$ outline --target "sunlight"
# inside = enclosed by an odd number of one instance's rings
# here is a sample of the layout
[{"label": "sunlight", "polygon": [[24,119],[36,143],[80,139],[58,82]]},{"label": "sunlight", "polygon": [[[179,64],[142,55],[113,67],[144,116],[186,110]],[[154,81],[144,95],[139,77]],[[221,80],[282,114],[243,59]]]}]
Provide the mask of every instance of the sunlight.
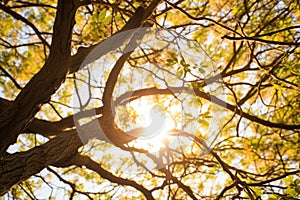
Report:
[{"label": "sunlight", "polygon": [[133,128],[133,131],[129,133],[133,135],[138,135],[140,136],[137,140],[133,142],[134,147],[144,149],[150,152],[155,152],[167,146],[172,139],[168,132],[176,127],[174,120],[171,118],[170,113],[167,113],[167,110],[172,110],[172,112],[178,111],[180,109],[176,104],[166,108],[159,105],[154,104],[147,98],[143,98],[136,101],[130,103],[135,109],[139,117],[136,121],[138,127]]}]

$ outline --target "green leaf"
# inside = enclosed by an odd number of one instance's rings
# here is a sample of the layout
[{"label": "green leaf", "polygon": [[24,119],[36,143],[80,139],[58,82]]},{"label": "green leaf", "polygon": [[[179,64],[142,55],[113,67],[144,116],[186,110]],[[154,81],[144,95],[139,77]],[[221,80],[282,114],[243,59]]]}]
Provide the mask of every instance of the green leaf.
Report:
[{"label": "green leaf", "polygon": [[183,78],[184,73],[184,69],[182,68],[178,68],[177,73],[176,71],[176,76],[179,78]]},{"label": "green leaf", "polygon": [[109,15],[103,19],[102,22],[104,24],[106,24],[110,22],[112,18],[112,15]]},{"label": "green leaf", "polygon": [[102,22],[106,15],[106,9],[105,9],[101,10],[101,11],[98,15],[98,20]]},{"label": "green leaf", "polygon": [[207,122],[207,121],[203,119],[199,119],[198,122],[205,127],[209,127],[209,122]]}]

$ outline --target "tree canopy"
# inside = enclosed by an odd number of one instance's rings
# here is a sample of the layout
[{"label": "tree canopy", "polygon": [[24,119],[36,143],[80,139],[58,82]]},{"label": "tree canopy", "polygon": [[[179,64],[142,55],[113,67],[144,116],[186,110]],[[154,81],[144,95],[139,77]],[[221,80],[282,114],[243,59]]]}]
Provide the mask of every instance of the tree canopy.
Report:
[{"label": "tree canopy", "polygon": [[62,196],[72,199],[277,199],[300,199],[300,1],[286,0],[219,0],[215,1],[201,0],[155,0],[151,1],[121,0],[2,0],[0,4],[1,25],[0,30],[0,187],[1,199],[55,199]]}]

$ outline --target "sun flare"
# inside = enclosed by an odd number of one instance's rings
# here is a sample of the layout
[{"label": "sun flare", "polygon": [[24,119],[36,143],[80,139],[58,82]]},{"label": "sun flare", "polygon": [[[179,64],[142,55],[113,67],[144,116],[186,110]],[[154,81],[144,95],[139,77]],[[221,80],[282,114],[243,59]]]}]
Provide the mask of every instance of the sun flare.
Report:
[{"label": "sun flare", "polygon": [[133,106],[138,116],[139,116],[136,121],[138,128],[134,128],[131,133],[135,135],[139,135],[139,138],[133,142],[134,147],[144,149],[150,152],[155,152],[161,149],[161,148],[165,148],[172,139],[172,136],[169,135],[170,130],[176,128],[176,124],[172,118],[171,115],[175,113],[180,108],[176,105],[172,105],[171,107],[164,107],[157,104],[153,104],[153,102],[146,98],[139,99],[141,100],[131,102],[131,106]]}]

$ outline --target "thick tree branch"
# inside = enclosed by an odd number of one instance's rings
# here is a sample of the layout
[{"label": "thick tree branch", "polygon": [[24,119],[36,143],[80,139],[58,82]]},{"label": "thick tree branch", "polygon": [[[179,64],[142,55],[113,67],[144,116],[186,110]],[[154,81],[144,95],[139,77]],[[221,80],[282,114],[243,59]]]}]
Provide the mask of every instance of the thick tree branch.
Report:
[{"label": "thick tree branch", "polygon": [[[110,42],[107,42],[107,40],[105,40],[89,47],[80,47],[75,55],[72,56],[71,60],[70,73],[73,73],[77,71],[82,67],[92,62],[111,51],[114,50],[122,45],[129,37],[131,35],[129,31],[127,35],[125,31],[127,31],[131,29],[135,29],[140,27],[142,23],[144,10],[141,6],[136,12],[125,25],[122,29],[111,36],[112,37],[120,33],[125,32],[125,34],[123,33],[122,37],[117,37],[117,40],[110,40]],[[89,55],[96,47],[101,45],[101,50],[100,48],[98,52],[97,50],[97,54],[93,54],[92,57]],[[87,60],[87,58],[88,54],[89,56]]]},{"label": "thick tree branch", "polygon": [[[117,40],[112,43],[111,42],[106,45],[103,46],[106,48],[102,48],[102,51],[97,54],[97,56],[92,59],[91,58],[87,60],[86,59],[86,58],[91,51],[95,49],[96,46],[103,45],[104,41],[103,41],[89,47],[80,47],[75,55],[72,56],[71,61],[70,73],[73,73],[77,71],[82,67],[92,62],[102,56],[122,45],[128,38],[127,37],[123,37],[123,38],[118,37],[118,40]],[[154,0],[145,10],[141,7],[138,8],[135,13],[129,20],[121,30],[115,33],[110,37],[112,37],[122,32],[138,28],[150,17],[155,9],[161,1],[162,0]],[[82,5],[86,5],[93,2],[89,1],[81,1]],[[100,3],[103,1],[99,1]]]},{"label": "thick tree branch", "polygon": [[119,100],[116,101],[122,105],[126,103],[141,97],[150,95],[167,94],[174,95],[174,93],[186,92],[192,94],[194,93],[196,95],[211,102],[235,113],[253,122],[272,128],[278,128],[288,130],[300,129],[300,125],[292,125],[280,123],[276,123],[265,120],[253,115],[246,113],[238,108],[238,106],[235,106],[224,101],[220,99],[213,95],[200,91],[199,88],[194,88],[192,91],[190,88],[186,87],[170,87],[166,89],[159,89],[154,87],[152,88],[142,89],[137,91],[124,93]]},{"label": "thick tree branch", "polygon": [[[98,119],[84,125],[79,129],[80,135],[77,132],[77,130],[69,131],[60,134],[43,145],[35,147],[27,151],[13,154],[8,154],[0,159],[0,196],[6,192],[14,185],[27,179],[31,176],[39,172],[46,167],[50,165],[64,167],[72,165],[77,163],[73,163],[72,156],[77,153],[77,149],[88,142],[92,137],[110,143],[110,141],[103,132],[98,129]],[[147,190],[131,181],[124,179],[122,179],[124,185],[129,185],[134,187],[144,193],[146,197],[151,197],[151,193]],[[91,165],[91,169],[99,173],[104,178],[111,179],[112,182],[117,182],[120,179],[107,173],[102,173],[101,169],[97,166]],[[111,134],[118,134],[112,130]],[[79,165],[82,166],[83,162]],[[80,160],[75,162],[81,162]]]},{"label": "thick tree branch", "polygon": [[29,150],[24,152],[17,153],[5,156],[0,159],[0,195],[2,195],[10,189],[14,185],[29,178],[31,176],[39,172],[46,167],[50,165],[54,165],[62,160],[66,159],[75,153],[80,146],[82,146],[82,143],[76,131],[61,134],[42,145]]},{"label": "thick tree branch", "polygon": [[[114,120],[114,113],[115,115],[114,107],[112,99],[112,95],[116,84],[117,83],[119,74],[124,65],[124,64],[136,47],[137,47],[138,43],[137,45],[138,40],[142,38],[143,36],[144,35],[138,32],[134,34],[131,40],[127,46],[125,48],[125,52],[118,60],[110,73],[109,77],[106,83],[105,90],[103,94],[102,103],[103,101],[103,116],[105,116],[106,117],[101,117],[99,120],[101,127],[108,138],[117,146],[118,146],[120,147],[137,138],[125,133],[122,130],[117,127],[116,126]],[[115,134],[111,134],[111,130],[114,130]]]},{"label": "thick tree branch", "polygon": [[64,80],[70,65],[70,50],[72,30],[73,28],[76,9],[75,5],[71,2],[66,0],[60,0],[58,3],[56,19],[55,20],[53,37],[49,57],[43,67],[29,82],[16,98],[15,100],[7,110],[0,115],[0,125],[1,129],[0,136],[0,157],[3,155],[10,144],[14,143],[18,135],[24,128],[36,113],[41,105],[49,100],[52,94],[54,93]]}]

